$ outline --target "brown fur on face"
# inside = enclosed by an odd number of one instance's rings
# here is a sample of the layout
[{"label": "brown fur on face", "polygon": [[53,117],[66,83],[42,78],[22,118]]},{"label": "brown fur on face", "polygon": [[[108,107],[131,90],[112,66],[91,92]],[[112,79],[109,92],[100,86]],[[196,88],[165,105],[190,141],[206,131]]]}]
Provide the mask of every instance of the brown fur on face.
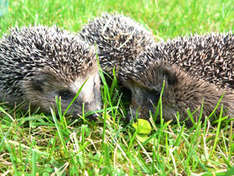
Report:
[{"label": "brown fur on face", "polygon": [[63,113],[67,107],[76,95],[80,88],[83,86],[79,95],[75,102],[73,103],[68,112],[69,114],[73,114],[74,116],[78,115],[82,113],[82,107],[84,103],[84,110],[85,112],[97,110],[101,108],[101,102],[100,83],[99,74],[95,72],[85,77],[80,76],[80,77],[77,76],[76,80],[68,83],[63,81],[53,74],[48,72],[43,72],[45,73],[40,73],[36,75],[31,79],[23,82],[23,88],[26,100],[31,102],[32,107],[40,107],[42,111],[49,113],[51,107],[56,108],[56,96],[61,99],[61,106]]},{"label": "brown fur on face", "polygon": [[[132,94],[132,101],[131,106],[134,115],[138,111],[140,118],[145,118],[149,117],[149,110],[154,113],[156,108],[163,85],[164,80],[165,82],[165,86],[163,95],[162,99],[163,113],[163,119],[168,120],[175,119],[177,111],[179,112],[181,120],[184,120],[187,116],[186,110],[189,108],[191,112],[198,112],[194,114],[195,122],[199,115],[202,104],[203,102],[203,119],[211,114],[220,98],[223,96],[221,103],[223,104],[226,111],[226,114],[233,118],[234,114],[234,91],[230,89],[222,88],[224,89],[219,88],[213,84],[207,82],[198,78],[190,76],[179,68],[178,66],[158,61],[149,66],[145,71],[141,72],[138,78],[126,81],[124,85],[131,90]],[[219,113],[221,108],[219,107],[216,112]]]}]

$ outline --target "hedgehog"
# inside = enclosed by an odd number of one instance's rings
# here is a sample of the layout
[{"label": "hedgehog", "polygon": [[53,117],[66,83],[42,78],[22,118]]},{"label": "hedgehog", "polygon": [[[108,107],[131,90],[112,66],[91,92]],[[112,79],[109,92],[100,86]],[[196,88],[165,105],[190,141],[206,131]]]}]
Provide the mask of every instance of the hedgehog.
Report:
[{"label": "hedgehog", "polygon": [[[221,104],[223,104],[225,113],[222,115],[227,115],[230,117],[234,117],[234,93],[233,89],[225,88],[221,88],[215,85],[186,72],[177,65],[162,61],[154,61],[143,71],[125,81],[123,84],[131,90],[131,101],[129,118],[131,119],[135,117],[144,118],[148,119],[150,111],[154,117],[161,92],[163,93],[162,100],[162,114],[165,121],[172,120],[176,121],[178,111],[181,120],[186,120],[188,116],[188,110],[192,113],[195,121],[197,121],[200,115],[200,111],[202,111],[202,121],[206,117],[211,115],[221,99],[221,103],[214,113],[217,115],[221,112]],[[191,126],[190,119],[186,123]]]},{"label": "hedgehog", "polygon": [[125,71],[122,71],[122,69],[131,68],[134,60],[145,48],[154,44],[154,35],[149,31],[142,25],[130,18],[120,14],[112,14],[104,13],[101,17],[97,17],[93,20],[89,21],[89,23],[82,28],[78,34],[80,38],[87,41],[90,45],[96,45],[99,51],[97,51],[100,64],[104,72],[112,75],[114,67],[116,71],[116,75],[120,80],[125,79]]},{"label": "hedgehog", "polygon": [[[134,112],[139,111],[140,116],[147,117],[150,109],[152,111],[157,103],[162,86],[162,77],[166,83],[163,99],[165,103],[165,119],[171,119],[177,111],[184,114],[186,109],[196,110],[204,103],[204,115],[208,115],[215,106],[221,96],[224,94],[223,100],[224,104],[229,110],[230,114],[233,115],[233,38],[233,34],[229,33],[224,34],[214,33],[203,35],[197,35],[186,37],[182,37],[165,42],[156,43],[152,34],[139,24],[128,17],[127,16],[106,14],[101,17],[95,19],[83,28],[79,34],[81,38],[87,40],[89,43],[97,45],[100,62],[104,71],[111,73],[111,68],[116,67],[118,72],[117,76],[124,86],[131,90],[131,108]],[[167,105],[172,108],[166,108]],[[128,40],[129,38],[134,40]]]},{"label": "hedgehog", "polygon": [[[186,37],[181,37],[167,42],[155,43],[155,47],[148,47],[139,57],[135,59],[135,66],[129,71],[133,74],[123,83],[132,91],[132,101],[131,105],[133,114],[139,111],[139,116],[147,117],[150,109],[152,111],[157,104],[163,83],[165,81],[165,88],[163,96],[163,107],[164,119],[168,120],[176,118],[176,112],[180,112],[186,118],[188,108],[193,112],[198,112],[203,104],[203,119],[211,114],[219,100],[222,99],[221,104],[223,104],[227,115],[234,118],[234,35],[231,33],[218,34],[220,33],[210,33],[212,34],[201,35],[197,35]],[[220,113],[220,108],[216,110],[216,114]],[[195,113],[195,117],[199,117],[199,113]]]},{"label": "hedgehog", "polygon": [[81,90],[78,97],[73,103],[67,113],[71,115],[78,115],[82,113],[83,105],[85,112],[94,111],[101,108],[101,103],[100,82],[98,65],[97,65],[95,48],[83,41],[76,35],[55,26],[51,27],[41,26],[31,26],[19,28],[17,27],[11,29],[10,34],[4,35],[0,41],[0,95],[1,101],[6,102],[10,107],[19,104],[23,104],[22,109],[26,110],[29,106],[33,109],[38,108],[45,113],[49,113],[51,108],[56,108],[56,96],[61,98],[61,107],[64,112],[67,107],[76,95],[80,88]]}]

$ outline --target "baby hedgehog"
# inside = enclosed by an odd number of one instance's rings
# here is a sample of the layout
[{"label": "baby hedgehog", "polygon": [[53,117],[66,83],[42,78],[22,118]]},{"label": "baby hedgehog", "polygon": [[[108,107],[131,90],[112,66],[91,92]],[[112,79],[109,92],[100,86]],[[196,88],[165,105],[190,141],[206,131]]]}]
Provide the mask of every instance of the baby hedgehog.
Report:
[{"label": "baby hedgehog", "polygon": [[154,37],[152,33],[147,30],[140,24],[136,22],[130,18],[119,14],[104,14],[100,17],[98,17],[91,21],[86,25],[84,26],[79,34],[80,37],[88,42],[93,45],[97,45],[98,51],[98,55],[102,69],[107,73],[112,75],[114,66],[117,72],[116,76],[121,80],[126,78],[127,76],[126,74],[128,69],[132,68],[132,64],[135,59],[145,48],[154,44]]},{"label": "baby hedgehog", "polygon": [[81,113],[83,104],[84,104],[85,112],[90,111],[94,111],[101,108],[100,83],[98,68],[96,61],[95,50],[88,45],[75,35],[64,30],[54,27],[34,26],[36,27],[30,27],[16,28],[12,29],[9,35],[5,35],[0,41],[0,95],[1,101],[7,102],[11,105],[23,103],[23,108],[25,109],[30,105],[34,108],[40,107],[41,111],[48,113],[50,112],[50,107],[55,107],[55,96],[61,97],[61,102],[62,110],[64,111],[72,100],[80,88],[84,85],[78,97],[69,110],[68,113],[72,115],[77,115]]},{"label": "baby hedgehog", "polygon": [[[211,114],[215,107],[219,99],[223,96],[221,103],[227,111],[227,115],[234,118],[234,35],[230,33],[222,34],[209,34],[198,36],[198,35],[176,39],[163,43],[157,43],[153,48],[148,48],[135,60],[135,64],[133,76],[124,82],[125,86],[131,89],[132,95],[132,102],[131,104],[134,115],[138,111],[140,116],[147,117],[150,109],[153,113],[157,104],[164,80],[165,82],[165,87],[163,97],[163,108],[164,118],[168,120],[175,118],[176,112],[180,112],[182,119],[186,117],[186,109],[189,108],[192,112],[197,111],[197,116],[195,113],[195,117],[198,117],[199,112],[202,102],[204,106],[203,111],[203,118]],[[216,111],[219,112],[220,108]]]},{"label": "baby hedgehog", "polygon": [[224,95],[222,102],[225,108],[229,110],[229,115],[233,116],[234,112],[233,107],[234,100],[233,95],[233,34],[209,34],[201,36],[197,35],[175,39],[167,42],[156,43],[152,34],[139,24],[128,17],[117,15],[106,14],[101,17],[95,19],[83,28],[79,35],[92,44],[97,44],[99,51],[98,53],[101,65],[105,72],[111,73],[113,67],[117,67],[118,77],[126,87],[131,90],[132,98],[131,106],[134,115],[137,110],[141,117],[149,117],[149,110],[154,111],[157,104],[163,81],[165,81],[165,88],[163,98],[164,118],[168,120],[175,117],[176,112],[180,112],[183,119],[186,115],[186,110],[188,107],[192,111],[198,111],[204,101],[204,116],[211,113],[221,96]]}]

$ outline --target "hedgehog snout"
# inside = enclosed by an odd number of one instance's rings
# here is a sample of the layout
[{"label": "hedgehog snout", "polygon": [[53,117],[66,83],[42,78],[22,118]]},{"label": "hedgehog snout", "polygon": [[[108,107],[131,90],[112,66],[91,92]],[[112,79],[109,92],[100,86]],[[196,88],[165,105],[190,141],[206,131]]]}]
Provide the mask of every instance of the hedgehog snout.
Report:
[{"label": "hedgehog snout", "polygon": [[100,80],[99,75],[100,74],[96,73],[92,75],[91,75],[87,78],[81,78],[72,83],[71,88],[74,91],[72,92],[76,92],[80,91],[80,93],[78,99],[79,102],[84,104],[85,106],[85,112],[94,111],[101,109],[101,99],[100,84]]},{"label": "hedgehog snout", "polygon": [[151,111],[153,115],[157,106],[160,94],[160,92],[155,90],[151,90],[147,88],[142,87],[135,85],[134,84],[131,88],[132,95],[131,100],[131,102],[129,116],[130,119],[137,117],[135,116],[146,119],[149,117],[149,112]]}]

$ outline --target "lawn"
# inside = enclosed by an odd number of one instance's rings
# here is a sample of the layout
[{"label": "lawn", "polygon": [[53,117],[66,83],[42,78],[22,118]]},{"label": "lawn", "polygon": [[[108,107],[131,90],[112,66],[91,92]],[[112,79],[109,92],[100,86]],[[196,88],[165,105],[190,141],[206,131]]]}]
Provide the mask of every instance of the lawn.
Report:
[{"label": "lawn", "polygon": [[[95,121],[89,121],[85,119],[65,117],[61,115],[56,116],[53,112],[49,116],[41,113],[22,112],[19,107],[11,109],[0,103],[0,175],[226,175],[232,175],[234,171],[234,146],[233,127],[232,123],[220,114],[219,120],[212,126],[208,119],[203,123],[199,122],[188,128],[179,120],[175,123],[162,121],[158,125],[150,117],[151,127],[144,121],[140,124],[144,127],[134,127],[134,122],[128,123],[124,120],[124,103],[121,98],[121,93],[114,92],[104,84],[102,88],[103,114]],[[38,24],[50,26],[55,25],[70,31],[76,32],[91,19],[105,12],[118,12],[130,17],[141,23],[154,33],[156,41],[162,39],[168,39],[193,33],[222,32],[234,31],[234,19],[233,0],[122,0],[82,0],[78,1],[72,0],[16,0],[9,2],[8,12],[0,16],[0,36],[9,31],[10,27],[19,26],[38,25]]]}]

